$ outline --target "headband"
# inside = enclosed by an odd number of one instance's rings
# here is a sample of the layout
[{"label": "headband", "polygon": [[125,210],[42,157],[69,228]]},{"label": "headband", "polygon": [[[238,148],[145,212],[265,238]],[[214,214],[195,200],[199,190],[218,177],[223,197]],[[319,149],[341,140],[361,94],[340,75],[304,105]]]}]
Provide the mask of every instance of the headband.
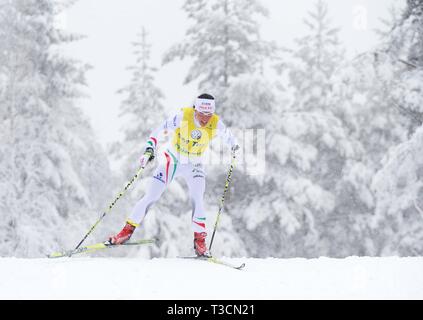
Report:
[{"label": "headband", "polygon": [[195,106],[195,110],[202,113],[214,113],[215,111],[215,101],[210,99],[207,99],[197,98],[194,105]]}]

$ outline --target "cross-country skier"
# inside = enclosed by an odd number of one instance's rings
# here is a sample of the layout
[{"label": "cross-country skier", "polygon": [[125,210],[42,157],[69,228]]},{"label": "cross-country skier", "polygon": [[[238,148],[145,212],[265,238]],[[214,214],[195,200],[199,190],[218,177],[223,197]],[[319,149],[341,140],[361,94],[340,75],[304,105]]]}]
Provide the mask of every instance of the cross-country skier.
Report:
[{"label": "cross-country skier", "polygon": [[153,156],[149,159],[154,158],[159,134],[164,132],[173,133],[171,139],[165,147],[163,152],[158,155],[159,163],[148,186],[144,197],[136,203],[123,229],[117,234],[110,237],[108,241],[112,244],[121,244],[129,240],[135,229],[143,220],[150,207],[159,199],[166,187],[174,178],[181,176],[185,179],[193,206],[192,227],[194,234],[194,247],[196,255],[201,256],[208,255],[206,243],[206,213],[203,203],[203,199],[205,188],[205,173],[203,167],[203,154],[209,143],[214,137],[219,136],[235,152],[239,147],[235,137],[215,113],[215,98],[209,94],[202,94],[195,99],[194,107],[183,108],[179,113],[167,120],[159,127],[151,133],[140,161],[143,167],[149,160],[147,156],[150,152]]}]

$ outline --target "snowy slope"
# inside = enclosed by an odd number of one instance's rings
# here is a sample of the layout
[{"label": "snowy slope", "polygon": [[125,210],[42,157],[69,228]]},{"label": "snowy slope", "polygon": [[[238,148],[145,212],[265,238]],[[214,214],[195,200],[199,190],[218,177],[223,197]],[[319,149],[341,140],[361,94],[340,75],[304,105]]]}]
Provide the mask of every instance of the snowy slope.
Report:
[{"label": "snowy slope", "polygon": [[[224,259],[233,263],[246,262],[246,269],[240,271],[207,262],[176,259],[104,258],[80,257],[82,258],[41,259],[0,258],[0,299],[191,299],[329,299],[423,299],[423,258],[364,258],[353,257],[342,259],[321,258],[317,259]],[[200,278],[206,281],[205,290],[198,290]]]}]

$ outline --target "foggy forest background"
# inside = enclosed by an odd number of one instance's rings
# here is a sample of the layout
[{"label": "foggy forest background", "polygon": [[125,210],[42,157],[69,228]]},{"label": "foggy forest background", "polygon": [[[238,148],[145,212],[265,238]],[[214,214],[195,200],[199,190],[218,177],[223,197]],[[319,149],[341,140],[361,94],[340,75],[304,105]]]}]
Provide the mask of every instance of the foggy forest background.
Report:
[{"label": "foggy forest background", "polygon": [[[72,249],[78,243],[136,171],[149,132],[171,114],[162,102],[167,90],[155,84],[155,75],[161,66],[183,60],[191,62],[185,74],[185,84],[198,82],[198,93],[209,92],[216,96],[217,112],[244,144],[246,131],[264,129],[265,137],[255,135],[255,150],[265,145],[265,172],[253,175],[245,169],[249,159],[243,158],[235,169],[213,246],[213,253],[226,256],[279,257],[416,256],[423,253],[423,0],[404,0],[400,10],[391,10],[391,17],[384,17],[384,29],[378,30],[379,42],[374,49],[347,60],[339,28],[330,22],[332,12],[324,0],[311,1],[308,14],[302,17],[309,33],[296,39],[295,45],[284,48],[262,38],[259,21],[269,15],[268,9],[257,0],[186,0],[182,8],[190,24],[183,39],[177,40],[162,54],[162,65],[152,65],[149,29],[140,22],[139,30],[134,30],[133,61],[128,61],[129,82],[116,89],[121,98],[120,115],[124,120],[123,139],[114,142],[106,151],[95,138],[91,124],[78,105],[90,92],[85,76],[93,66],[64,54],[62,48],[68,43],[82,40],[85,36],[61,30],[55,22],[56,17],[75,2],[39,0],[0,0],[0,256],[39,257],[62,248]],[[191,207],[183,180],[175,180],[135,233],[134,238],[159,238],[160,245],[109,251],[98,255],[150,257],[171,257],[192,251]],[[143,177],[127,192],[85,242],[103,241],[121,229],[127,216],[135,203],[143,194],[148,179]],[[208,211],[207,227],[211,236],[229,164],[227,160],[207,167],[206,207]],[[111,170],[111,160],[118,160],[121,166],[118,170]],[[157,163],[153,163],[142,176],[147,178]]]}]

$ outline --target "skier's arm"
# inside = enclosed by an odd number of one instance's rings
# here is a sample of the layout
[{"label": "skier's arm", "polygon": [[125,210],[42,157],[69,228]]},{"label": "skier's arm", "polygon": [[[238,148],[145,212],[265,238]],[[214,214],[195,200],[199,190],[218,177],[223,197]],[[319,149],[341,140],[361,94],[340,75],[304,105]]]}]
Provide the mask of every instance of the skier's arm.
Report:
[{"label": "skier's arm", "polygon": [[154,153],[157,147],[158,141],[160,136],[165,132],[171,132],[173,131],[180,126],[181,118],[182,120],[183,114],[179,113],[174,115],[174,116],[167,119],[158,127],[153,130],[150,134],[145,147],[145,151],[147,151],[147,149],[152,149],[151,151]]},{"label": "skier's arm", "polygon": [[240,148],[239,147],[238,141],[229,128],[220,120],[218,121],[217,130],[217,136],[218,136],[234,151],[235,151]]}]

